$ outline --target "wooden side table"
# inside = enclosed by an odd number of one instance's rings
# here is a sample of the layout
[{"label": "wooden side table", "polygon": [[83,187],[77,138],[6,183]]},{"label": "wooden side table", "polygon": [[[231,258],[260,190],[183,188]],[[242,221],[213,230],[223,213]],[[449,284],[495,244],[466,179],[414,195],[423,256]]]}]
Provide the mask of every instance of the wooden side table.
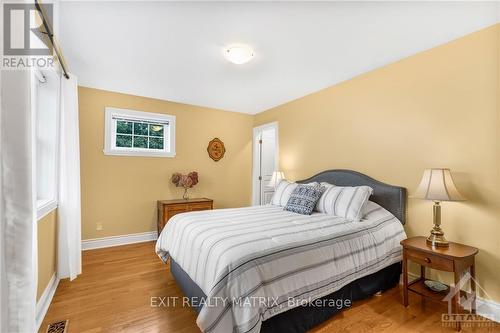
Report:
[{"label": "wooden side table", "polygon": [[[472,312],[475,313],[475,305],[476,299],[475,292],[476,288],[475,275],[475,256],[478,252],[477,248],[472,247],[458,243],[450,242],[449,247],[432,247],[426,244],[426,237],[419,236],[406,239],[400,242],[403,247],[403,300],[404,306],[408,306],[408,290],[420,295],[425,299],[429,299],[434,301],[443,302],[446,295],[442,293],[437,293],[430,290],[424,285],[425,277],[425,267],[454,273],[454,286],[449,290],[453,291],[452,309],[453,313],[457,314],[461,312],[460,303],[460,295],[468,294],[469,297],[473,297],[472,304]],[[453,288],[461,288],[458,285],[461,275],[466,269],[470,269],[472,295],[460,290],[455,292]],[[408,284],[408,259],[421,265],[420,277]],[[459,322],[456,329],[460,330],[460,324]]]},{"label": "wooden side table", "polygon": [[171,217],[175,215],[180,213],[192,211],[209,210],[213,209],[213,200],[206,198],[194,198],[192,199],[186,199],[164,200],[158,200],[157,204],[158,210],[157,230],[159,235],[166,224]]}]

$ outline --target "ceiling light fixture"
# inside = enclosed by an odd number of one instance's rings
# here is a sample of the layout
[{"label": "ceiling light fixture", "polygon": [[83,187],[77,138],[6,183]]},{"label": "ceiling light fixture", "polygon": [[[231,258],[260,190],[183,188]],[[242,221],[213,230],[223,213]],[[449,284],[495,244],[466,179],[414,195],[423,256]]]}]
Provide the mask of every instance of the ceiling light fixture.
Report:
[{"label": "ceiling light fixture", "polygon": [[254,52],[249,46],[240,44],[238,45],[233,45],[229,46],[224,49],[224,55],[227,60],[235,64],[243,64],[249,62],[254,56]]}]

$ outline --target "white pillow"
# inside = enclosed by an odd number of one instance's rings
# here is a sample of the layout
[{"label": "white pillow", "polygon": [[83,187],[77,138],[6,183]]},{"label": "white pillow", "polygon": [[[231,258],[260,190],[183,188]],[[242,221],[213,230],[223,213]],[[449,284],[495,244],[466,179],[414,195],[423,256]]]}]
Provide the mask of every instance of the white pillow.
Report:
[{"label": "white pillow", "polygon": [[327,188],[319,200],[316,206],[316,210],[319,212],[346,218],[346,219],[354,221],[359,221],[363,215],[363,209],[374,190],[371,187],[367,186],[345,187],[332,185],[323,181],[321,185]]},{"label": "white pillow", "polygon": [[[281,180],[279,184],[277,186],[274,193],[270,203],[277,206],[285,207],[293,191],[294,191],[298,184],[294,182],[293,183],[286,180]],[[318,185],[317,181],[312,183],[304,184],[306,185],[310,185],[311,186]]]}]

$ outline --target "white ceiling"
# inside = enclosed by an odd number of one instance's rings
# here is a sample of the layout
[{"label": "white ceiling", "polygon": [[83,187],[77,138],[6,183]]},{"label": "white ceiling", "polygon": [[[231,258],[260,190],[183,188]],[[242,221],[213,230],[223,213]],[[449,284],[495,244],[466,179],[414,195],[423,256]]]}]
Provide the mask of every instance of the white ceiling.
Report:
[{"label": "white ceiling", "polygon": [[[60,41],[71,72],[78,76],[80,85],[143,96],[246,113],[256,113],[330,86],[376,68],[475,31],[498,22],[499,4],[495,2],[370,2],[323,2],[317,3],[295,2],[255,2],[251,3],[237,2],[180,2],[61,2]],[[255,59],[244,65],[234,65],[223,58],[222,53],[223,46],[233,43],[247,43],[255,49]]]}]

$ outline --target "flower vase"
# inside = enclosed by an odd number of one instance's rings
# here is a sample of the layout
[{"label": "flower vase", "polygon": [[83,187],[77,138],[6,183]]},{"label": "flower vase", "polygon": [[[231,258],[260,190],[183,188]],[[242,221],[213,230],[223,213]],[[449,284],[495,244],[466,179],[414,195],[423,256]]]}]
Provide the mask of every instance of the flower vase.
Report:
[{"label": "flower vase", "polygon": [[188,192],[188,188],[184,188],[184,192],[183,197],[184,200],[188,200],[189,199]]}]

